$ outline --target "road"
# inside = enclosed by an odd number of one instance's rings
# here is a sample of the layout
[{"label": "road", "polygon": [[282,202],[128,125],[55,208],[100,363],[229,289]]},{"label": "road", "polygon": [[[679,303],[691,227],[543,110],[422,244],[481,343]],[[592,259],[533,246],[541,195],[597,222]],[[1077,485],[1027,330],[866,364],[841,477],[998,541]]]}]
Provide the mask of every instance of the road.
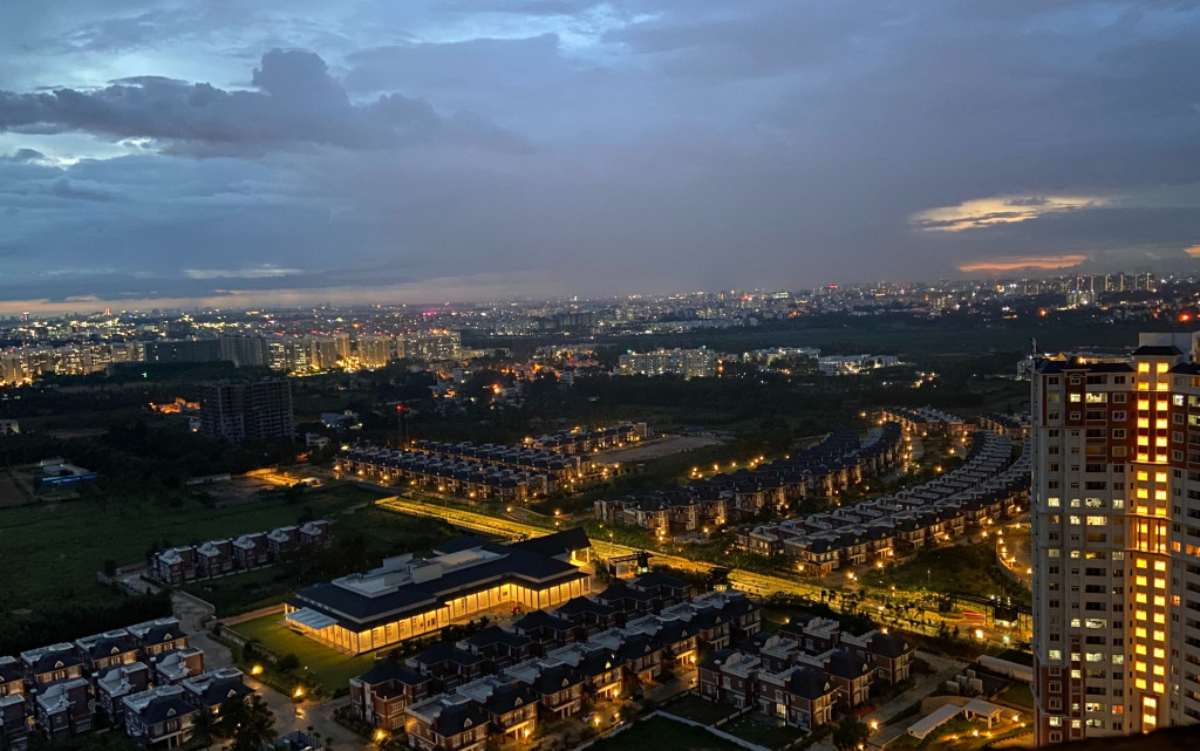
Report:
[{"label": "road", "polygon": [[[334,720],[333,711],[349,700],[345,698],[331,701],[294,703],[289,697],[247,675],[246,683],[265,699],[276,719],[276,729],[280,736],[296,731],[308,732],[309,726],[323,738],[330,738],[337,749],[368,748],[371,744],[355,735]],[[236,665],[230,649],[209,636],[206,626],[214,614],[206,602],[177,591],[172,597],[173,609],[192,645],[204,651],[206,671]]]},{"label": "road", "polygon": [[[458,508],[389,496],[376,502],[378,506],[403,514],[440,519],[462,528],[499,537],[522,538],[542,536],[552,531],[540,526]],[[830,589],[810,582],[735,568],[730,572],[729,581],[733,587],[751,594],[766,596],[779,593],[821,601],[821,591]],[[906,620],[900,621],[884,608],[890,596],[868,592],[866,597],[859,603],[861,608],[869,612],[873,620],[883,624],[930,635],[937,635],[937,626]],[[673,568],[707,574],[715,564],[651,550],[656,562]],[[593,549],[602,558],[626,556],[640,551],[632,547],[600,540],[592,540]],[[921,610],[917,617],[934,625],[943,619],[943,615],[933,610]],[[998,646],[1005,646],[998,638],[988,633],[988,642]],[[837,602],[825,601],[832,607],[837,608]]]}]

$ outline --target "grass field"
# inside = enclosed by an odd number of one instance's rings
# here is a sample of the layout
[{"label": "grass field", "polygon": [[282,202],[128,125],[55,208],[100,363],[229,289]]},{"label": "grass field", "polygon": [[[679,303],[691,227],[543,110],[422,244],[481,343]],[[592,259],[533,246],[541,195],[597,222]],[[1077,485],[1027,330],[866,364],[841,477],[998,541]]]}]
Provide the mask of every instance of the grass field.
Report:
[{"label": "grass field", "polygon": [[736,708],[731,705],[712,702],[693,694],[688,694],[665,705],[663,710],[679,717],[710,725],[736,712]]},{"label": "grass field", "polygon": [[660,717],[656,717],[638,723],[629,729],[609,738],[598,741],[590,747],[596,751],[639,751],[650,748],[686,749],[690,751],[740,751],[741,747],[713,735],[704,730]]},{"label": "grass field", "polygon": [[375,663],[372,656],[349,656],[342,654],[295,633],[285,626],[282,615],[273,615],[245,622],[230,628],[246,638],[259,641],[264,647],[280,657],[293,653],[299,660],[302,668],[312,673],[329,695],[346,687],[350,679],[367,671]]},{"label": "grass field", "polygon": [[185,500],[177,505],[93,495],[69,502],[0,510],[0,533],[6,561],[21,561],[21,565],[0,567],[0,592],[6,594],[0,612],[25,608],[50,600],[92,602],[112,596],[110,592],[96,584],[95,573],[104,568],[106,560],[121,565],[142,560],[153,544],[178,545],[263,530],[296,522],[308,510],[318,516],[331,516],[379,497],[374,493],[347,484],[305,493],[295,502],[269,497],[243,505],[213,510],[194,500]]},{"label": "grass field", "polygon": [[754,712],[743,716],[725,725],[722,729],[742,739],[764,747],[774,749],[796,740],[805,734],[803,730],[779,724],[765,715]]}]

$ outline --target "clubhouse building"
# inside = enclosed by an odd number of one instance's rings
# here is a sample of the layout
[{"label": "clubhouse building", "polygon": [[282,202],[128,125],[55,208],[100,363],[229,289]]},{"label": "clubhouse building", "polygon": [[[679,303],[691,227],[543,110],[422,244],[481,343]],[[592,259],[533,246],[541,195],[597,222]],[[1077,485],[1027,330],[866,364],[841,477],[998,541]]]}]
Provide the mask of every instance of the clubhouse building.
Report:
[{"label": "clubhouse building", "polygon": [[552,608],[592,591],[591,574],[580,567],[590,562],[590,542],[581,527],[553,534],[505,545],[474,537],[458,538],[438,547],[429,559],[418,559],[409,554],[386,559],[379,568],[311,586],[298,592],[284,605],[285,620],[294,631],[348,654],[365,653],[438,631],[450,625],[492,610],[525,611]]}]

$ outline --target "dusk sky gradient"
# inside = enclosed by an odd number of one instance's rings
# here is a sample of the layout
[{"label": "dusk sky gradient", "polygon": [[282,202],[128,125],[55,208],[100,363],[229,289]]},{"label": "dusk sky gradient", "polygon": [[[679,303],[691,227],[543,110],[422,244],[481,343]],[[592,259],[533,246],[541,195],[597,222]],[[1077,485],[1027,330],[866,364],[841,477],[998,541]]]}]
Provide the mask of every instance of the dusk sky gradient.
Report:
[{"label": "dusk sky gradient", "polygon": [[335,302],[433,301],[734,288],[789,288],[880,279],[921,280],[993,273],[1194,269],[1200,256],[1200,2],[913,1],[837,3],[802,0],[381,0],[365,2],[173,0],[6,0],[0,4],[0,310],[215,304],[235,306]]}]

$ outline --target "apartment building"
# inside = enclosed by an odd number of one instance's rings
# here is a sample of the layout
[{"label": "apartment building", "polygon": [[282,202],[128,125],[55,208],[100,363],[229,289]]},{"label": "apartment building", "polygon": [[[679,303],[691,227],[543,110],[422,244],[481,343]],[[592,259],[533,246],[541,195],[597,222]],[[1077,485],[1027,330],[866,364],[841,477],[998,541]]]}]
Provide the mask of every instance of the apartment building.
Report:
[{"label": "apartment building", "polygon": [[1037,741],[1042,744],[1141,733],[1200,722],[1200,521],[1200,409],[1200,366],[1196,335],[1143,334],[1135,351],[1121,357],[1065,356],[1038,360],[1032,378],[1033,500],[1035,701]]},{"label": "apartment building", "polygon": [[713,377],[719,373],[720,356],[714,351],[702,347],[693,349],[661,349],[639,353],[631,351],[619,356],[617,374],[624,376],[639,375],[650,376],[677,375],[687,379]]},{"label": "apartment building", "polygon": [[287,378],[274,378],[248,382],[226,382],[209,384],[204,388],[201,400],[201,431],[208,436],[236,443],[249,441],[290,440],[294,434],[294,422],[291,387]]}]

